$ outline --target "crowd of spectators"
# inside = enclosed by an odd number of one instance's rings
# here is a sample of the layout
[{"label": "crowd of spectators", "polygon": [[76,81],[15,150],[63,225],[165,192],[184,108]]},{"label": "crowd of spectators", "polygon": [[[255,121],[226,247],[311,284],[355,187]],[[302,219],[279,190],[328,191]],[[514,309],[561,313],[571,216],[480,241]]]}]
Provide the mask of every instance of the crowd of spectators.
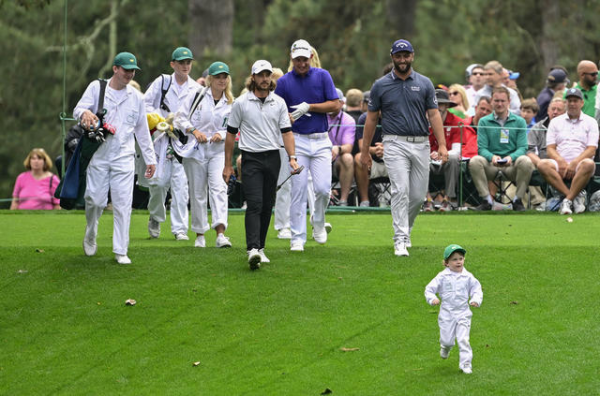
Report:
[{"label": "crowd of spectators", "polygon": [[[595,173],[594,157],[598,156],[598,140],[593,137],[596,132],[590,129],[600,118],[600,99],[596,100],[597,95],[596,84],[598,68],[594,62],[582,60],[577,67],[578,81],[572,84],[564,67],[556,65],[548,71],[544,87],[536,98],[523,98],[518,87],[520,73],[509,70],[497,61],[491,60],[484,64],[470,64],[465,71],[466,83],[436,84],[436,96],[444,124],[445,136],[450,155],[448,162],[443,164],[435,158],[437,143],[435,137],[430,134],[431,158],[429,191],[424,198],[423,211],[449,211],[467,207],[477,210],[508,209],[519,211],[536,208],[540,210],[551,209],[545,205],[546,197],[554,195],[557,202],[569,201],[563,207],[555,204],[553,210],[569,214],[568,205],[576,214],[585,210],[587,185]],[[373,160],[372,170],[365,170],[359,161],[366,106],[369,99],[369,91],[362,93],[357,88],[351,88],[339,97],[345,103],[343,111],[330,118],[330,132],[346,128],[355,128],[353,153],[354,157],[354,174],[350,189],[347,161],[334,161],[334,167],[340,170],[340,162],[344,163],[345,174],[334,173],[332,194],[341,194],[341,199],[332,199],[331,205],[386,206],[390,203],[383,199],[369,200],[369,180],[385,178],[385,155],[381,141],[381,133],[375,135],[369,151]],[[571,101],[573,110],[562,118],[560,135],[568,141],[563,144],[580,146],[581,155],[565,160],[557,159],[557,151],[547,151],[546,134],[553,119],[565,113]],[[557,187],[556,175],[549,176],[549,171],[538,170],[538,164],[545,159],[558,161],[558,178],[564,182]],[[461,196],[461,172],[474,183],[466,194],[474,196],[478,204],[464,202]],[[582,160],[586,169],[576,181],[576,194],[569,187]],[[337,158],[343,147],[334,143],[333,157]],[[544,189],[531,182],[532,177],[537,180],[544,179]],[[568,94],[573,87],[580,95]],[[594,117],[597,121],[592,125],[587,117]],[[357,124],[342,121],[353,118]],[[384,69],[384,74],[390,72],[390,66]],[[503,199],[503,205],[493,205]],[[581,105],[580,115],[575,110]],[[362,94],[362,108],[359,103]]]}]

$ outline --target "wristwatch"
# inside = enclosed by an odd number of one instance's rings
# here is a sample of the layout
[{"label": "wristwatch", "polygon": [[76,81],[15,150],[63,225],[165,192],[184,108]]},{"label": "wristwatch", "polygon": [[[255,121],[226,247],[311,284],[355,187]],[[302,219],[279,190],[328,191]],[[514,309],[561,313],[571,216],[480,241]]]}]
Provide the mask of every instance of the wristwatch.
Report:
[{"label": "wristwatch", "polygon": [[294,159],[297,160],[297,156],[295,155],[290,155],[289,157],[289,161],[290,160]]}]

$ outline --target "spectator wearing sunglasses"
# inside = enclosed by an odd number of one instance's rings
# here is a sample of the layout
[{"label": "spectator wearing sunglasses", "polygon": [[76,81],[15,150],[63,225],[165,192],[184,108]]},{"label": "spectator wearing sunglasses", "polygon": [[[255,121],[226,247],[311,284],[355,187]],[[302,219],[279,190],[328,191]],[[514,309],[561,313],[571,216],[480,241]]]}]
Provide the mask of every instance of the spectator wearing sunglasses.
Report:
[{"label": "spectator wearing sunglasses", "polygon": [[[594,62],[587,60],[581,60],[577,67],[577,73],[579,77],[579,82],[573,87],[578,89],[582,92],[584,103],[582,112],[594,118],[596,112],[595,108],[597,91],[597,86],[596,88],[598,73],[598,67]],[[566,100],[566,91],[564,97]]]},{"label": "spectator wearing sunglasses", "polygon": [[458,84],[453,84],[448,88],[449,100],[451,101],[456,105],[449,109],[450,112],[459,117],[463,119],[467,118],[467,112],[470,108],[468,97],[466,92],[462,85]]},{"label": "spectator wearing sunglasses", "polygon": [[467,96],[468,100],[471,105],[472,109],[468,109],[467,113],[472,116],[474,115],[475,105],[476,107],[475,99],[477,91],[483,88],[485,84],[485,73],[482,64],[473,64],[466,68],[465,75],[468,84],[464,86]]}]

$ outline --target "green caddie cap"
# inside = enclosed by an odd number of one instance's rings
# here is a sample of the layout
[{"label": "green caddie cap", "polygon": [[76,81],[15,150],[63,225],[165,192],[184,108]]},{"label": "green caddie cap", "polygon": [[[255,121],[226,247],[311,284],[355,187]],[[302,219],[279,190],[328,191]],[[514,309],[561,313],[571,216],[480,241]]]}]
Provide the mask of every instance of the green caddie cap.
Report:
[{"label": "green caddie cap", "polygon": [[115,56],[113,63],[114,66],[120,66],[124,69],[128,70],[132,69],[141,70],[137,65],[137,60],[135,56],[131,53],[127,52],[121,52]]},{"label": "green caddie cap", "polygon": [[173,51],[172,56],[172,60],[175,61],[187,60],[188,59],[193,60],[193,55],[190,49],[185,47],[178,47]]},{"label": "green caddie cap", "polygon": [[215,62],[210,65],[208,70],[208,74],[212,76],[217,75],[223,73],[230,74],[229,68],[226,63],[220,62]]},{"label": "green caddie cap", "polygon": [[463,255],[466,254],[466,250],[460,246],[456,244],[452,244],[448,246],[447,246],[444,251],[444,260],[447,260],[453,253],[458,251],[463,253]]}]

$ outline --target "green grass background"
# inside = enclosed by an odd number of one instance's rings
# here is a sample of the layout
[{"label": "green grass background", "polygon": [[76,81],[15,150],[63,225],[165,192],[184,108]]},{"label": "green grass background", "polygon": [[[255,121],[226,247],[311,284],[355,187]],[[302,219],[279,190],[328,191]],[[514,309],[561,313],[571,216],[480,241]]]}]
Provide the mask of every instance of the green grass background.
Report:
[{"label": "green grass background", "polygon": [[[418,217],[408,259],[393,256],[391,218],[389,213],[333,213],[327,216],[334,228],[325,247],[309,240],[303,253],[289,252],[289,241],[277,241],[275,231],[269,233],[266,251],[272,262],[253,273],[247,267],[242,213],[230,213],[231,249],[195,249],[192,242],[176,242],[165,225],[160,239],[147,239],[147,212],[134,212],[131,229],[130,266],[117,266],[112,253],[112,214],[106,212],[101,219],[97,256],[85,257],[81,246],[85,225],[83,212],[34,213],[4,212],[0,216],[0,395],[318,395],[329,388],[336,395],[599,395],[600,354],[598,258],[600,251],[600,219],[596,214],[574,215],[572,224],[557,214],[475,214],[469,213],[423,214]],[[474,310],[471,335],[474,373],[470,377],[458,372],[458,349],[445,361],[439,358],[437,309],[427,305],[423,295],[425,285],[443,268],[440,262],[444,246],[457,242],[467,249],[466,266],[483,283],[484,297],[482,307]],[[209,233],[206,243],[214,247],[214,233]],[[125,306],[128,298],[137,299],[137,306]],[[341,348],[359,348],[345,353]]]}]

